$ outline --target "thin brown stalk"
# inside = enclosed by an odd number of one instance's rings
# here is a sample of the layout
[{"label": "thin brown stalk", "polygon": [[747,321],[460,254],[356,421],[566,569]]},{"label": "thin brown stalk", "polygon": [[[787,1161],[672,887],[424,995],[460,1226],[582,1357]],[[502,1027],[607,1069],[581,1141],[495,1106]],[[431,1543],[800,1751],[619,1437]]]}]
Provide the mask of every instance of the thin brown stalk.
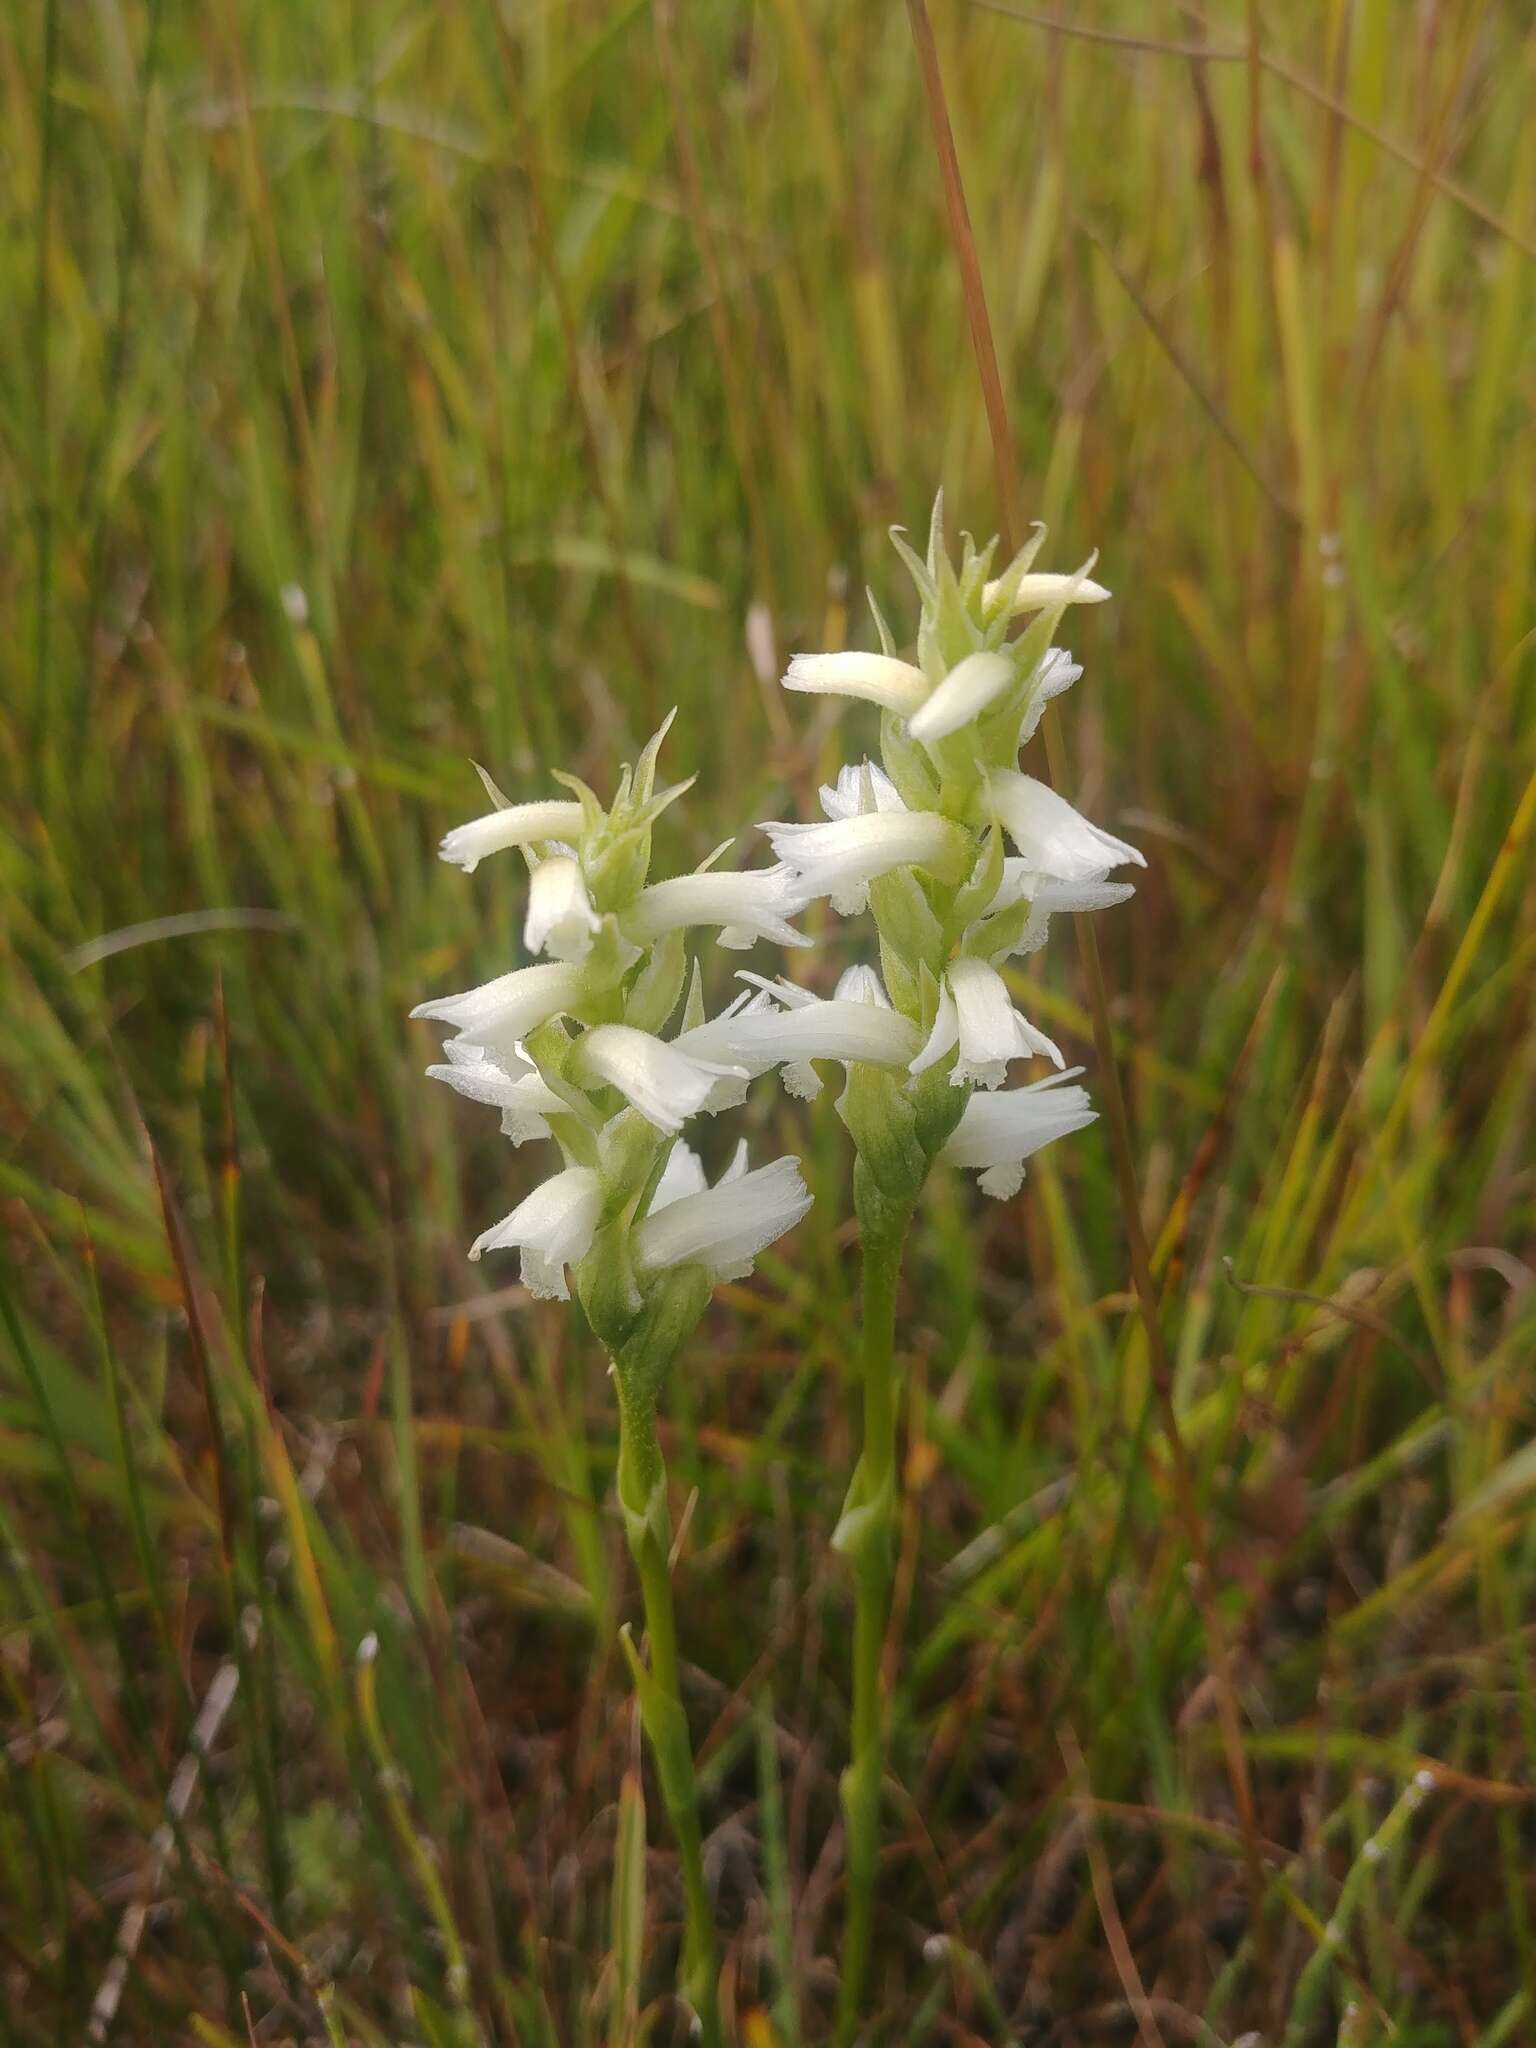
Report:
[{"label": "thin brown stalk", "polygon": [[[1104,1092],[1105,1111],[1137,1297],[1145,1329],[1148,1357],[1163,1430],[1169,1446],[1176,1510],[1191,1557],[1193,1589],[1207,1645],[1226,1765],[1243,1838],[1256,1926],[1262,1926],[1263,1868],[1229,1646],[1215,1597],[1204,1526],[1198,1505],[1193,1470],[1174,1406],[1172,1369],[1163,1335],[1159,1300],[1144,1223],[1127,1111],[1116,1059],[1103,974],[1092,918],[1074,920],[1088,984],[1095,1044]],[[1017,467],[990,322],[945,98],[941,71],[925,0],[906,0],[945,189],[947,210],[966,296],[968,318],[991,429],[999,493],[1004,512],[1003,552],[1009,552],[1020,526]],[[1060,788],[1066,779],[1066,761],[1053,709],[1043,721],[1050,782]]]}]

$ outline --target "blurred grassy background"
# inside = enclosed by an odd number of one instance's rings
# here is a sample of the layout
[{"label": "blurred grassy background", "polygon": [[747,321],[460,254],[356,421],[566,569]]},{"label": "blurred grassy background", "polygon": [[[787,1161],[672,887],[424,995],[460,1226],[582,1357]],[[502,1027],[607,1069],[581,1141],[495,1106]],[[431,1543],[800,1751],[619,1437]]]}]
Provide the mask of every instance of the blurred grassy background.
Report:
[{"label": "blurred grassy background", "polygon": [[[539,1169],[419,1074],[431,1042],[405,1009],[507,963],[520,909],[514,871],[441,869],[434,841],[477,802],[470,754],[520,798],[571,766],[603,788],[672,703],[671,772],[701,775],[660,850],[677,867],[753,819],[794,814],[864,729],[773,684],[788,651],[871,638],[860,587],[901,605],[887,523],[921,525],[941,479],[956,523],[991,531],[991,461],[904,10],[867,4],[267,5],[33,1],[0,37],[0,676],[0,1179],[8,1246],[0,1330],[1,2041],[577,2041],[669,2038],[676,1890],[613,1638],[631,1597],[607,1500],[615,1431],[600,1360],[575,1326],[462,1254]],[[1258,1857],[1244,1857],[1101,1131],[1043,1160],[1014,1205],[936,1186],[909,1278],[910,1494],[878,1997],[888,2039],[1506,2042],[1534,2033],[1536,1094],[1532,553],[1536,535],[1536,38],[1514,0],[1094,5],[1068,36],[999,5],[934,15],[1022,463],[1055,567],[1098,547],[1116,602],[1072,621],[1087,675],[1066,707],[1073,795],[1152,858],[1136,903],[1101,923],[1149,1227],[1256,1792]],[[688,1524],[676,1575],[735,2028],[754,2045],[822,2036],[839,1919],[846,1589],[825,1548],[849,1469],[852,1260],[841,1127],[761,1087],[750,1121],[806,1157],[822,1219],[720,1302],[670,1400],[668,1454]],[[1043,1024],[1088,1051],[1075,950],[1059,937],[1031,999]]]}]

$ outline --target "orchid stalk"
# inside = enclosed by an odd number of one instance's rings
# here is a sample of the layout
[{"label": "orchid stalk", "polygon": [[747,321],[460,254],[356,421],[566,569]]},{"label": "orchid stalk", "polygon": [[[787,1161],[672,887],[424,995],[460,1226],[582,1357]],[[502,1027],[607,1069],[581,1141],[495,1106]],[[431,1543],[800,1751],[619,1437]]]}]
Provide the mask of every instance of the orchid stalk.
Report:
[{"label": "orchid stalk", "polygon": [[562,1164],[471,1245],[470,1257],[517,1247],[523,1283],[534,1297],[568,1299],[573,1288],[609,1357],[619,1416],[616,1494],[643,1599],[650,1661],[620,1632],[681,1865],[685,1930],[678,1985],[710,2047],[720,2041],[714,1920],[704,1870],[698,1796],[681,1686],[669,1561],[672,1536],[656,1411],[668,1372],[720,1281],[747,1276],[758,1253],[801,1220],[811,1200],[792,1156],[750,1171],[744,1143],[715,1185],[679,1134],[688,1119],[735,1106],[775,1057],[733,1048],[733,1033],[772,1002],[764,993],[740,995],[721,1018],[706,1018],[697,960],[690,976],[686,932],[713,927],[722,945],[809,944],[788,921],[811,897],[787,866],[649,881],[652,826],[688,785],[655,790],[662,727],[607,807],[575,777],[557,776],[570,796],[511,805],[485,777],[493,810],[446,835],[441,855],[470,872],[490,854],[521,848],[531,870],[524,944],[542,957],[462,993],[422,1003],[411,1014],[453,1027],[443,1060],[426,1071],[471,1100],[500,1110],[502,1132],[516,1145],[545,1139],[555,1144]]},{"label": "orchid stalk", "polygon": [[[851,1568],[855,1597],[850,1758],[841,1783],[847,1837],[848,1897],[836,2039],[850,2043],[860,2016],[875,1901],[888,1712],[883,1665],[890,1615],[898,1511],[900,1395],[895,1326],[907,1228],[935,1164],[974,1169],[986,1194],[1005,1200],[1019,1189],[1027,1159],[1043,1145],[1092,1121],[1095,1113],[1056,1044],[1016,1009],[1001,968],[1044,945],[1052,912],[1104,909],[1134,893],[1110,872],[1144,860],[1135,849],[1096,826],[1016,764],[1048,704],[1082,673],[1052,639],[1068,607],[1109,597],[1084,568],[1069,576],[1032,572],[1043,529],[994,577],[995,541],[979,551],[966,535],[958,568],[946,550],[941,496],[935,504],[926,559],[892,534],[921,600],[914,662],[901,658],[877,609],[881,651],[796,655],[783,682],[792,691],[865,699],[881,709],[880,761],[847,766],[821,793],[824,822],[765,824],[776,855],[808,897],[825,895],[843,913],[872,912],[882,973],[854,968],[829,1002],[786,984],[762,985],[773,1009],[735,1017],[723,1042],[744,1057],[779,1056],[794,1092],[815,1092],[817,1057],[843,1061],[848,1076],[838,1107],[855,1145],[854,1195],[862,1253],[862,1444],[833,1542]],[[1013,1062],[1045,1058],[1060,1071],[1045,1080],[998,1094]],[[843,1013],[866,1012],[858,1032]]]}]

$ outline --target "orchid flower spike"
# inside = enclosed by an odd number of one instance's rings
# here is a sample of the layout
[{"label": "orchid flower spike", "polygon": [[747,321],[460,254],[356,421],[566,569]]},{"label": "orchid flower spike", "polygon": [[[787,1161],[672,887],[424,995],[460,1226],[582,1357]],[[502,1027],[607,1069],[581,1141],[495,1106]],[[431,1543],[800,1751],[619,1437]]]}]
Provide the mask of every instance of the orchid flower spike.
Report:
[{"label": "orchid flower spike", "polygon": [[411,1014],[451,1028],[443,1059],[426,1070],[459,1094],[500,1111],[502,1132],[514,1143],[552,1141],[560,1166],[472,1244],[469,1256],[517,1248],[524,1284],[535,1297],[567,1299],[574,1283],[603,1341],[620,1354],[636,1329],[656,1323],[687,1268],[690,1304],[700,1313],[716,1278],[743,1276],[758,1251],[797,1222],[811,1200],[792,1157],[748,1172],[744,1150],[714,1189],[706,1186],[695,1154],[676,1141],[687,1120],[734,1106],[777,1055],[736,1037],[746,1011],[777,1009],[767,996],[741,994],[719,1018],[706,1017],[697,967],[688,986],[688,933],[704,930],[729,947],[810,944],[789,920],[817,893],[788,865],[650,880],[652,827],[687,785],[657,789],[655,770],[665,725],[622,778],[608,806],[575,777],[557,777],[571,795],[511,805],[481,771],[495,809],[445,836],[441,855],[469,873],[490,854],[519,847],[531,869],[522,938],[533,959],[462,993],[423,1001]]},{"label": "orchid flower spike", "polygon": [[754,1066],[771,1057],[793,1093],[815,1092],[815,1059],[842,1060],[849,1075],[840,1107],[885,1199],[907,1204],[936,1161],[979,1166],[988,1193],[1013,1192],[1029,1152],[1093,1119],[1082,1088],[1002,1092],[1016,1063],[1045,1059],[1063,1069],[1061,1047],[1017,1007],[1008,962],[1045,945],[1052,913],[1104,910],[1134,893],[1112,871],[1146,864],[1138,850],[1088,819],[1017,763],[1050,702],[1079,679],[1083,670],[1053,639],[1069,608],[1102,603],[1110,593],[1092,577],[1093,555],[1073,573],[1044,573],[1033,566],[1046,535],[1039,526],[1007,566],[994,574],[995,542],[980,549],[965,535],[958,562],[948,552],[940,496],[922,558],[894,531],[892,537],[917,591],[920,610],[910,659],[876,611],[881,651],[796,654],[782,680],[789,691],[863,699],[880,710],[881,758],[847,765],[820,793],[825,822],[765,824],[777,860],[806,898],[826,895],[843,915],[873,911],[884,978],[855,1002],[841,985],[833,999],[758,979],[762,1001],[732,1013],[717,1053]]}]

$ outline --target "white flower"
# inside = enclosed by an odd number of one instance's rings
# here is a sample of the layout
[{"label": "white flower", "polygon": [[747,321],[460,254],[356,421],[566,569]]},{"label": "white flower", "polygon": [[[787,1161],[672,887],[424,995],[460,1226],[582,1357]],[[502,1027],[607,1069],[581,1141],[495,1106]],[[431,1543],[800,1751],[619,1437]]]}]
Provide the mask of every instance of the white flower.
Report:
[{"label": "white flower", "polygon": [[994,1089],[1004,1082],[1010,1059],[1044,1054],[1060,1068],[1065,1063],[1058,1047],[1017,1011],[999,973],[980,959],[962,958],[952,961],[945,973],[936,1018],[928,1041],[908,1069],[915,1075],[927,1070],[958,1045],[959,1054],[950,1077],[952,1084]]},{"label": "white flower", "polygon": [[970,1097],[957,1126],[939,1156],[957,1169],[980,1169],[980,1188],[997,1199],[1009,1199],[1023,1182],[1025,1159],[1052,1140],[1085,1127],[1097,1118],[1084,1088],[1064,1085],[1082,1071],[1080,1067],[1023,1088],[995,1095],[977,1094]]},{"label": "white flower", "polygon": [[728,1036],[732,1053],[747,1063],[783,1064],[785,1084],[793,1094],[811,1099],[821,1086],[809,1063],[819,1058],[889,1067],[907,1066],[918,1050],[920,1033],[912,1022],[891,1008],[870,969],[856,969],[844,976],[833,999],[824,999],[783,980],[771,983],[749,975],[773,1001],[765,1007],[750,1006],[731,1019]]},{"label": "white flower", "polygon": [[505,807],[449,830],[440,844],[439,857],[472,873],[482,858],[498,850],[550,840],[573,841],[581,835],[584,821],[582,806],[575,800],[554,799]]},{"label": "white flower", "polygon": [[1081,665],[1073,661],[1069,652],[1059,648],[1049,648],[1034,676],[1022,718],[1018,742],[1020,750],[1034,736],[1048,703],[1071,687],[1083,674]]},{"label": "white flower", "polygon": [[501,1047],[522,1039],[537,1027],[578,1004],[586,989],[580,968],[567,963],[546,963],[515,970],[468,991],[419,1004],[410,1013],[412,1018],[435,1020],[453,1026],[466,1041]]},{"label": "white flower", "polygon": [[428,1066],[427,1077],[439,1079],[469,1099],[501,1108],[501,1131],[515,1144],[552,1136],[546,1117],[567,1112],[570,1106],[551,1090],[518,1044],[500,1058],[479,1046],[450,1039],[445,1048],[447,1063]]},{"label": "white flower", "polygon": [[942,878],[957,879],[972,862],[971,841],[963,829],[934,812],[896,812],[876,811],[819,824],[799,824],[774,821],[763,824],[777,855],[796,871],[813,894],[830,896],[836,910],[854,915],[865,906],[868,882],[900,866],[924,867]]},{"label": "white flower", "polygon": [[521,1272],[524,1285],[537,1298],[569,1299],[565,1267],[578,1262],[591,1247],[603,1203],[600,1177],[588,1168],[569,1167],[542,1183],[501,1222],[479,1235],[468,1254],[477,1261],[484,1252],[516,1245],[522,1247]]},{"label": "white flower", "polygon": [[684,1264],[704,1264],[716,1280],[737,1280],[750,1274],[755,1256],[799,1222],[813,1201],[801,1177],[798,1160],[789,1156],[753,1171],[742,1171],[743,1155],[739,1152],[732,1167],[715,1187],[679,1194],[651,1212],[635,1229],[631,1242],[636,1269],[644,1273]]},{"label": "white flower", "polygon": [[676,1133],[686,1119],[704,1107],[720,1080],[747,1081],[745,1067],[704,1061],[643,1031],[624,1025],[601,1025],[585,1033],[578,1043],[572,1066],[582,1081],[615,1085],[647,1121],[664,1133]]},{"label": "white flower", "polygon": [[806,693],[840,695],[870,701],[903,717],[909,717],[927,698],[929,686],[921,668],[884,654],[850,651],[844,652],[794,655],[782,683],[785,688]]},{"label": "white flower", "polygon": [[835,785],[821,785],[818,795],[825,815],[830,820],[850,819],[870,810],[882,812],[905,812],[907,807],[889,776],[878,763],[866,759],[861,763],[846,764],[840,771]]},{"label": "white flower", "polygon": [[1128,862],[1145,868],[1147,862],[1138,850],[1091,823],[1044,783],[1013,770],[994,770],[987,781],[992,807],[1025,860],[1038,871],[1064,881],[1101,880],[1111,868]]},{"label": "white flower", "polygon": [[924,704],[907,722],[912,737],[925,743],[936,742],[971,722],[1011,685],[1015,677],[1015,664],[1001,653],[980,650],[965,657],[945,675]]},{"label": "white flower", "polygon": [[[1019,581],[1011,607],[1012,614],[1041,610],[1060,602],[1097,603],[1105,601],[1112,595],[1109,590],[1089,578],[1063,573],[1026,573]],[[991,610],[998,600],[1005,578],[997,578],[985,584],[982,595],[983,610]]]},{"label": "white flower", "polygon": [[845,969],[834,989],[834,999],[867,1003],[889,1011],[892,1005],[875,968],[865,964],[854,964]]},{"label": "white flower", "polygon": [[696,925],[720,925],[719,943],[736,951],[748,948],[759,939],[797,948],[813,943],[785,921],[804,907],[810,898],[792,870],[782,863],[773,867],[737,873],[708,872],[674,878],[645,887],[623,918],[624,931],[638,944],[648,944],[671,930]]},{"label": "white flower", "polygon": [[1031,903],[1031,914],[1021,935],[1011,944],[993,948],[985,955],[995,962],[998,958],[1035,953],[1047,942],[1050,916],[1057,912],[1089,912],[1112,907],[1135,895],[1134,884],[1103,880],[1066,881],[1038,872],[1025,859],[1009,856],[1003,862],[1004,874],[989,910],[992,916],[1013,908],[1023,901]]},{"label": "white flower", "polygon": [[[705,1192],[709,1184],[701,1159],[685,1142],[679,1141],[671,1148],[647,1212],[652,1216],[684,1197]],[[743,1177],[747,1170],[747,1146],[745,1140],[740,1140],[730,1163],[721,1176],[720,1186]]]},{"label": "white flower", "polygon": [[579,862],[573,856],[562,854],[543,860],[532,872],[524,933],[525,944],[531,953],[547,952],[560,961],[577,961],[585,957],[601,922],[591,903]]}]

